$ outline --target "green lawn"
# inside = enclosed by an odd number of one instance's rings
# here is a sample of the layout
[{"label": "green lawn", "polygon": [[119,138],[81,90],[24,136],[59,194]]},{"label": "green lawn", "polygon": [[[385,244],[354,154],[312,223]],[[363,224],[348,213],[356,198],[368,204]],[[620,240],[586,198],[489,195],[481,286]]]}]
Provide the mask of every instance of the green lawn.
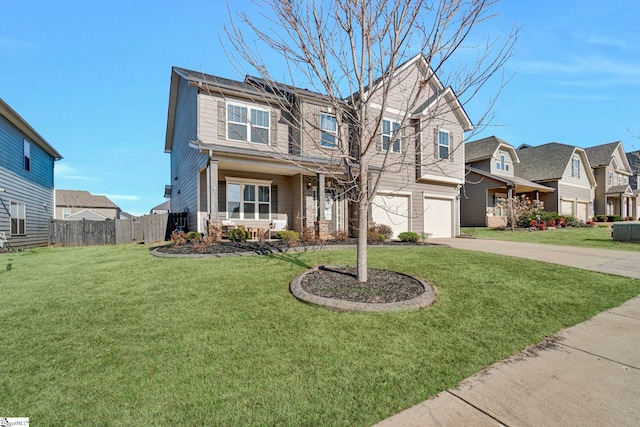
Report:
[{"label": "green lawn", "polygon": [[640,251],[640,243],[630,242],[620,242],[614,241],[611,237],[611,230],[607,227],[597,227],[590,228],[574,228],[554,229],[542,231],[517,230],[513,231],[509,230],[494,230],[483,227],[462,227],[461,234],[473,235],[478,238],[487,239],[537,243],[571,246],[588,247],[619,250]]},{"label": "green lawn", "polygon": [[[420,276],[434,283],[440,296],[436,305],[422,311],[382,314],[333,312],[295,300],[288,292],[288,282],[307,267],[319,263],[353,263],[355,250],[325,251],[313,253],[215,259],[155,258],[141,245],[80,248],[50,248],[0,256],[0,328],[2,335],[0,366],[0,415],[28,417],[34,425],[285,425],[370,425],[453,386],[479,370],[567,326],[574,324],[640,294],[640,281],[518,259],[437,247],[370,250],[370,264]],[[4,269],[9,258],[14,261],[11,272]]]}]

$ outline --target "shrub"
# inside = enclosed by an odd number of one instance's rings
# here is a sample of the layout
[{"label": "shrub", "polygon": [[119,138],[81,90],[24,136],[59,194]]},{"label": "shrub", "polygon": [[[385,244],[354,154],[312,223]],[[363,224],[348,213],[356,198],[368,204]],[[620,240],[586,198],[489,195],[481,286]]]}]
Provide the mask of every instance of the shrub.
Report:
[{"label": "shrub", "polygon": [[228,234],[228,239],[235,242],[242,242],[246,241],[249,237],[249,234],[247,230],[243,228],[236,228],[228,231],[227,236]]},{"label": "shrub", "polygon": [[432,236],[432,233],[421,232],[418,236],[419,239],[418,239],[420,243],[426,243],[427,239]]},{"label": "shrub", "polygon": [[379,224],[374,226],[375,231],[379,234],[383,235],[386,239],[391,239],[393,235],[393,231],[391,227],[387,225],[383,224]]},{"label": "shrub", "polygon": [[299,233],[295,231],[291,230],[285,230],[278,232],[277,237],[281,239],[282,239],[283,242],[289,246],[293,246],[294,245],[298,242],[299,238]]},{"label": "shrub", "polygon": [[376,231],[375,227],[370,227],[367,233],[367,240],[372,243],[383,242],[386,240],[385,236],[381,234]]},{"label": "shrub", "polygon": [[185,232],[181,231],[174,230],[171,234],[171,235],[170,239],[172,244],[177,247],[184,245],[186,243]]},{"label": "shrub", "polygon": [[404,242],[413,242],[413,243],[417,242],[419,237],[417,233],[413,232],[403,232],[398,235],[399,239]]},{"label": "shrub", "polygon": [[336,230],[332,233],[332,237],[337,241],[345,241],[349,238],[348,233],[346,230]]},{"label": "shrub", "polygon": [[621,216],[619,215],[607,215],[607,222],[612,222],[621,221]]},{"label": "shrub", "polygon": [[302,229],[302,235],[300,236],[300,240],[305,243],[309,243],[315,241],[316,239],[315,232],[315,228],[313,227],[306,227]]},{"label": "shrub", "polygon": [[607,222],[607,215],[597,215],[596,217],[596,221],[599,222]]},{"label": "shrub", "polygon": [[200,233],[193,231],[186,233],[185,237],[186,241],[191,242],[195,240],[199,240],[202,237]]}]

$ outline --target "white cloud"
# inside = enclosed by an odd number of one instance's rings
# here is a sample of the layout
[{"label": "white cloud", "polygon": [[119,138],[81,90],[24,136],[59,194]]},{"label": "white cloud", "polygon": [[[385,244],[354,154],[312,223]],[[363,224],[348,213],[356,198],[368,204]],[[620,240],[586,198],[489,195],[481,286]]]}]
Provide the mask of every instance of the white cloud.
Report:
[{"label": "white cloud", "polygon": [[134,201],[138,201],[140,197],[136,195],[128,195],[108,194],[103,194],[107,197],[112,200]]},{"label": "white cloud", "polygon": [[56,163],[54,168],[55,178],[58,179],[74,180],[87,181],[95,180],[95,177],[84,175],[77,169],[69,165],[64,163],[58,164]]},{"label": "white cloud", "polygon": [[15,51],[35,48],[36,45],[30,42],[24,40],[12,38],[4,37],[0,37],[0,50],[5,51]]},{"label": "white cloud", "polygon": [[597,34],[584,34],[574,33],[573,36],[589,44],[601,46],[623,48],[627,48],[628,44],[626,40],[614,38]]}]

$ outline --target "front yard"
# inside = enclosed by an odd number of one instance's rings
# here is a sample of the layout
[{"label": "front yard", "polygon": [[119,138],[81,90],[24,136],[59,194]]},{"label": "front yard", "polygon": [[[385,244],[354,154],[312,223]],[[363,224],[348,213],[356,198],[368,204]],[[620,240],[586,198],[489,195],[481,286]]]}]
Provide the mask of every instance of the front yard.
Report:
[{"label": "front yard", "polygon": [[548,229],[543,231],[537,230],[532,231],[520,229],[514,231],[489,229],[485,227],[464,227],[460,230],[462,235],[469,235],[483,239],[501,240],[523,242],[550,244],[568,246],[588,247],[619,250],[640,251],[640,243],[630,242],[620,242],[614,241],[611,237],[611,229],[607,226],[604,227],[597,226],[589,228],[576,228]]},{"label": "front yard", "polygon": [[[429,279],[440,295],[434,307],[414,312],[375,314],[333,312],[297,301],[288,292],[289,281],[307,267],[317,264],[355,263],[355,250],[345,250],[216,259],[155,258],[141,245],[103,247],[39,249],[26,253],[0,255],[0,328],[3,332],[0,365],[0,415],[26,417],[38,425],[370,425],[457,384],[469,375],[569,325],[574,324],[640,294],[640,281],[518,259],[441,247],[371,248],[369,264]],[[13,260],[11,271],[4,271],[8,258]]]}]

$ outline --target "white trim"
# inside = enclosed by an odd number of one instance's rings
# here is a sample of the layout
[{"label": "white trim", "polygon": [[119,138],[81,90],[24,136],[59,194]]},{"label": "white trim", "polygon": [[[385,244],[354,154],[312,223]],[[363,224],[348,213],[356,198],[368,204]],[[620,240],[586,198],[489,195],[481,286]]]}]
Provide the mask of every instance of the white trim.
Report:
[{"label": "white trim", "polygon": [[[271,137],[271,109],[255,104],[230,100],[226,100],[225,116],[225,140],[232,141],[245,142],[269,146],[272,144]],[[239,122],[229,122],[229,107],[230,105],[248,109],[247,110],[246,121],[245,123],[247,131],[247,139],[245,140],[237,139],[229,137],[229,123],[243,124]],[[261,111],[267,114],[269,123],[269,127],[254,125],[251,120],[251,110]],[[251,130],[254,126],[257,129],[267,129],[267,142],[253,141],[251,139]]]},{"label": "white trim", "polygon": [[428,174],[424,174],[418,178],[420,180],[438,182],[453,184],[464,184],[464,180],[459,178],[448,177],[444,176]]},{"label": "white trim", "polygon": [[229,183],[246,184],[267,185],[271,185],[273,181],[271,180],[265,180],[253,179],[245,178],[233,177],[225,176],[225,181]]},{"label": "white trim", "polygon": [[[402,144],[403,142],[401,122],[390,118],[383,117],[381,125],[380,136],[380,150],[383,152],[387,152],[394,154],[402,154]],[[388,136],[390,139],[391,150],[384,149],[384,137]],[[390,126],[389,134],[384,134],[384,123],[385,121],[389,122]],[[394,124],[398,125],[397,133],[394,141]],[[395,151],[392,146],[398,143],[399,151]]]},{"label": "white trim", "polygon": [[[394,114],[398,116],[405,116],[407,111],[403,111],[395,108],[389,107],[384,108],[384,113]],[[370,107],[378,110],[382,110],[382,105],[375,103],[370,103]]]},{"label": "white trim", "polygon": [[412,196],[414,192],[408,191],[399,191],[391,190],[379,189],[376,193],[375,195],[389,195],[408,196]]}]

